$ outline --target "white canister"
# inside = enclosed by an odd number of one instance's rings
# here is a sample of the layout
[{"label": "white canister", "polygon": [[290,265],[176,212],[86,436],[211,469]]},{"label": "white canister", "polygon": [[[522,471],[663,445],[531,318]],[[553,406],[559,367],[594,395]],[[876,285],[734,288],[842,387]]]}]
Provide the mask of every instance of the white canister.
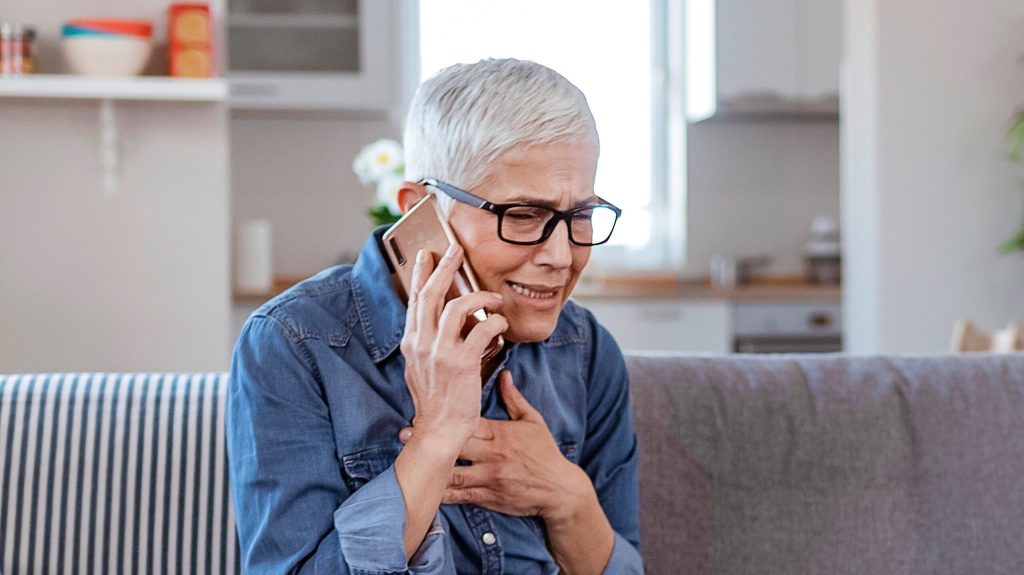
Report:
[{"label": "white canister", "polygon": [[235,288],[237,292],[247,294],[264,294],[269,292],[273,289],[272,244],[271,222],[267,219],[257,218],[244,221],[238,225],[236,232],[235,269]]}]

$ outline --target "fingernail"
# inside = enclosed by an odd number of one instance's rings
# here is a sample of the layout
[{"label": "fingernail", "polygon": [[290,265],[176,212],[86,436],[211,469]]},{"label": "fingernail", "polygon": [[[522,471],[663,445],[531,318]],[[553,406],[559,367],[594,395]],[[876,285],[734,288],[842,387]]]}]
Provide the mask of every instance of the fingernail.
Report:
[{"label": "fingernail", "polygon": [[416,261],[417,263],[421,263],[425,261],[426,259],[426,251],[423,249],[419,249],[416,256]]},{"label": "fingernail", "polygon": [[412,436],[414,432],[410,429],[406,428],[406,429],[401,430],[399,434],[399,439],[403,442],[407,442]]},{"label": "fingernail", "polygon": [[459,248],[458,244],[450,244],[446,252],[446,255],[450,257],[454,257],[458,252]]}]

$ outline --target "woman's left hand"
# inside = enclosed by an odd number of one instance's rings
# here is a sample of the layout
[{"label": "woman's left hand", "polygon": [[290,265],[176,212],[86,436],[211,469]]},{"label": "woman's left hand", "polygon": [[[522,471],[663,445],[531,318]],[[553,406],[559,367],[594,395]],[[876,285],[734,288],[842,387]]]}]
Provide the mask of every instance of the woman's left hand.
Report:
[{"label": "woman's left hand", "polygon": [[[452,471],[442,502],[446,504],[473,504],[509,515],[520,516],[539,516],[550,521],[571,517],[576,510],[594,497],[593,486],[585,472],[563,456],[540,413],[531,406],[514,385],[510,372],[504,370],[499,377],[500,393],[510,416],[510,421],[482,419],[475,434],[465,444],[458,458],[472,462],[467,466],[456,466]],[[412,435],[415,428],[404,428],[399,437],[405,443]]]}]

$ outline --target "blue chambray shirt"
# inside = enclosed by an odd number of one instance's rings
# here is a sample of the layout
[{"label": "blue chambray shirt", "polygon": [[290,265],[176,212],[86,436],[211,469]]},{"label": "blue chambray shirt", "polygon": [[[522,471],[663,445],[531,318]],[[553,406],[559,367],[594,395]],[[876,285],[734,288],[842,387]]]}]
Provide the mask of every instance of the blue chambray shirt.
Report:
[{"label": "blue chambray shirt", "polygon": [[[404,359],[398,349],[404,330],[405,307],[396,294],[379,244],[380,228],[363,246],[356,265],[329,268],[264,304],[247,320],[234,350],[227,410],[227,434],[232,489],[245,573],[455,574],[551,574],[559,571],[546,545],[542,521],[536,517],[515,517],[471,505],[442,505],[420,549],[408,562],[404,551],[405,503],[392,465],[402,448],[397,432],[413,420],[413,404],[404,379]],[[482,386],[482,417],[509,419],[496,390],[497,373],[508,368],[525,398],[541,413],[564,456],[581,466],[589,476],[616,536],[606,574],[642,573],[638,528],[637,446],[630,416],[627,371],[619,347],[588,311],[571,301],[565,305],[553,335],[545,342],[506,345],[501,366]]]}]

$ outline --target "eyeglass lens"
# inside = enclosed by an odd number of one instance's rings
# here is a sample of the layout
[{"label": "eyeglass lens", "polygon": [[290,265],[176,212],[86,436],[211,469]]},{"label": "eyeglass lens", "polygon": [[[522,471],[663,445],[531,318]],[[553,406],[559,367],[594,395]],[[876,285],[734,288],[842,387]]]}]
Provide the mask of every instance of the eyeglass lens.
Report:
[{"label": "eyeglass lens", "polygon": [[[517,242],[537,242],[543,239],[549,222],[555,217],[555,212],[541,207],[525,206],[516,206],[507,209],[501,219],[500,235],[507,240]],[[594,206],[573,213],[570,219],[570,238],[576,243],[586,245],[602,243],[608,240],[615,225],[616,217],[615,211],[606,206]]]}]

